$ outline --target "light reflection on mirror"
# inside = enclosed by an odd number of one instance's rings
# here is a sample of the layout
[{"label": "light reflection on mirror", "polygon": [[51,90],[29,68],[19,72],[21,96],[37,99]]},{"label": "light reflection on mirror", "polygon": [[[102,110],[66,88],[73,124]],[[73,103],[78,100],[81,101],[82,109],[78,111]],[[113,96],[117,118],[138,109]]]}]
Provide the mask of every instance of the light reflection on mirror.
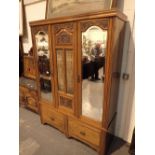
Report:
[{"label": "light reflection on mirror", "polygon": [[95,120],[100,121],[102,120],[103,102],[104,79],[105,61],[106,44],[107,40],[107,32],[106,30],[102,30],[100,27],[96,26],[90,26],[86,31],[82,33],[82,83],[82,115],[91,118]]}]

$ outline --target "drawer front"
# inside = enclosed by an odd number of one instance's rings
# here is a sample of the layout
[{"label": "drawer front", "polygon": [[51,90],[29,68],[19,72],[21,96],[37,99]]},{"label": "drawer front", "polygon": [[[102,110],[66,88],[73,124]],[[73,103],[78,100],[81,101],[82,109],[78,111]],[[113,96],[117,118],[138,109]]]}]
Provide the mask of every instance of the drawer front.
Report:
[{"label": "drawer front", "polygon": [[37,100],[37,92],[33,90],[29,90],[29,92],[30,96],[36,100]]},{"label": "drawer front", "polygon": [[20,94],[24,94],[28,92],[28,89],[24,87],[20,86],[19,88],[19,92]]},{"label": "drawer front", "polygon": [[24,58],[24,75],[28,77],[33,78],[35,77],[35,70],[34,61],[32,59]]},{"label": "drawer front", "polygon": [[44,122],[54,126],[55,127],[62,131],[66,130],[65,129],[65,116],[62,114],[52,110],[42,107],[42,114],[43,120]]},{"label": "drawer front", "polygon": [[26,94],[28,93],[28,89],[24,87],[20,86],[19,89],[19,102],[24,105],[26,105]]},{"label": "drawer front", "polygon": [[37,108],[37,103],[35,99],[31,97],[28,97],[27,100],[27,106],[28,106],[32,107]]},{"label": "drawer front", "polygon": [[25,106],[35,111],[36,112],[38,112],[38,102],[37,104],[38,101],[37,96],[37,92],[33,90],[29,90],[28,88],[20,86],[19,95],[20,104],[21,103],[25,105]]},{"label": "drawer front", "polygon": [[74,137],[77,138],[81,139],[79,140],[84,140],[85,143],[85,140],[88,144],[91,143],[89,144],[94,145],[98,147],[100,142],[100,131],[95,129],[95,130],[92,129],[77,121],[76,121],[69,119],[68,125],[69,127],[69,134]]}]

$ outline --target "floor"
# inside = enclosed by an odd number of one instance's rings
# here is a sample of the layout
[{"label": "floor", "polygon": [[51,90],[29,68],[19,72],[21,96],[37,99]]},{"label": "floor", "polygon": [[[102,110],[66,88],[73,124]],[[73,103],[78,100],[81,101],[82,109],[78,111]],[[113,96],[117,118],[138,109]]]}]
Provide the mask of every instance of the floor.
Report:
[{"label": "floor", "polygon": [[[40,116],[26,109],[22,108],[20,108],[20,120],[19,124],[20,130],[19,136],[20,134],[20,155],[97,155],[97,152],[92,149],[86,145],[76,140],[71,138],[71,139],[66,138],[65,135],[60,132],[56,129],[47,125],[42,125],[40,122]],[[106,155],[129,155],[128,152],[128,145],[123,142],[123,141],[114,140],[114,141],[108,154]]]}]

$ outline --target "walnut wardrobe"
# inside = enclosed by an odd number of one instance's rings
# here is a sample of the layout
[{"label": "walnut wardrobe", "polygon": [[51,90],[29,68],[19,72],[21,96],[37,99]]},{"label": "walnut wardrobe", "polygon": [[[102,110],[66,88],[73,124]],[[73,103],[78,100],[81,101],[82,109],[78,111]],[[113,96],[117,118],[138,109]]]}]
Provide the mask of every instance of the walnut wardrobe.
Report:
[{"label": "walnut wardrobe", "polygon": [[[123,50],[124,30],[126,20],[126,16],[117,10],[113,10],[109,11],[106,11],[75,16],[54,18],[46,20],[36,21],[30,23],[31,28],[33,45],[35,53],[35,57],[37,81],[37,88],[39,96],[39,105],[41,121],[43,124],[47,123],[63,132],[68,138],[72,137],[81,141],[92,147],[100,154],[105,154],[110,135],[114,133],[115,122],[117,114],[117,104],[120,76],[121,78],[121,66]],[[92,50],[96,47],[97,44],[101,50],[99,55],[92,54]]]}]

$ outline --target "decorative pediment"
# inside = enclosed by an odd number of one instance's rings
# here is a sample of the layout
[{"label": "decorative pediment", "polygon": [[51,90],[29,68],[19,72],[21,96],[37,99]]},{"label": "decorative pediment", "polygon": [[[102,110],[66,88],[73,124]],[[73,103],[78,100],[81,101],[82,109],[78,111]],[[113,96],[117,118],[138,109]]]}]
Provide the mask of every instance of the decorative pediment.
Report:
[{"label": "decorative pediment", "polygon": [[68,44],[66,45],[71,44],[72,44],[72,39],[73,41],[72,35],[73,34],[69,32],[64,29],[63,30],[59,32],[56,36],[56,45],[61,45]]},{"label": "decorative pediment", "polygon": [[65,29],[69,31],[72,31],[73,29],[74,23],[72,22],[68,22],[70,23],[56,24],[54,26],[54,33],[58,33],[61,29]]}]

